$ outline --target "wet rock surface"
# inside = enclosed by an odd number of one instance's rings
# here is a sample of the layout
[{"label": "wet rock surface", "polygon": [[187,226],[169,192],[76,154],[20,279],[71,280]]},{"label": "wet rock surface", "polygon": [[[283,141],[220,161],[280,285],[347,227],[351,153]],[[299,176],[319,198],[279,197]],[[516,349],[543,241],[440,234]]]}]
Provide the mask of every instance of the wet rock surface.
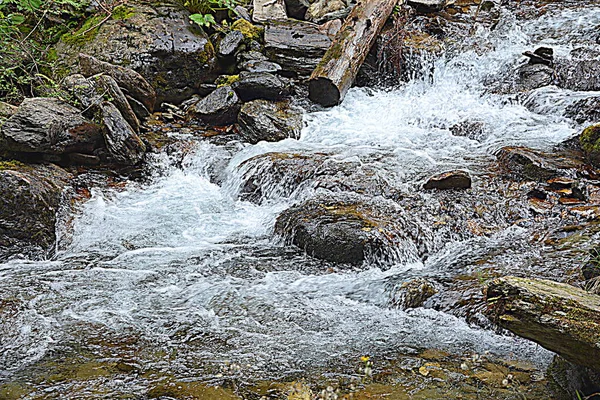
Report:
[{"label": "wet rock surface", "polygon": [[20,246],[38,246],[45,250],[54,243],[55,235],[56,214],[59,207],[63,190],[67,184],[70,176],[67,172],[52,164],[23,164],[17,161],[0,161],[0,261],[14,252],[18,254]]},{"label": "wet rock surface", "polygon": [[290,93],[284,82],[278,77],[268,72],[246,72],[244,71],[239,74],[239,80],[232,85],[241,100],[246,102],[258,99],[274,100],[280,100]]},{"label": "wet rock surface", "polygon": [[220,125],[226,125],[236,122],[240,108],[240,102],[236,93],[231,86],[222,86],[214,91],[191,107],[188,111],[189,115],[207,124]]},{"label": "wet rock surface", "polygon": [[278,218],[275,227],[275,232],[279,234],[314,257],[334,262],[360,265],[364,260],[385,264],[391,262],[415,260],[427,254],[426,245],[418,226],[412,218],[400,208],[390,203],[376,203],[349,197],[337,198],[319,198],[308,201],[284,211]]},{"label": "wet rock surface", "polygon": [[134,165],[140,162],[145,154],[146,148],[144,144],[139,137],[123,117],[117,108],[111,102],[103,102],[100,106],[103,121],[106,128],[104,134],[106,145],[109,152],[118,163],[129,165]]},{"label": "wet rock surface", "polygon": [[261,141],[279,141],[288,138],[299,138],[302,125],[302,115],[301,111],[293,107],[286,101],[274,102],[263,100],[254,100],[243,105],[240,110],[238,117],[238,122],[240,130],[240,135],[244,141],[255,144]]},{"label": "wet rock surface", "polygon": [[30,153],[62,154],[72,152],[84,152],[89,153],[99,146],[102,139],[101,127],[84,117],[80,110],[60,100],[52,98],[28,98],[22,103],[17,111],[8,119],[2,125],[0,129],[0,144],[3,150],[11,152]]}]

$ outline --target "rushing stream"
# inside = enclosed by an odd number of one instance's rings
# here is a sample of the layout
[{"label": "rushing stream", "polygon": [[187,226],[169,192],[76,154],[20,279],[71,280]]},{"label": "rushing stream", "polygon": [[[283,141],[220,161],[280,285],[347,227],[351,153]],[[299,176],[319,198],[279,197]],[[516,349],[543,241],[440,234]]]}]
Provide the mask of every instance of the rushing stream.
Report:
[{"label": "rushing stream", "polygon": [[[427,348],[441,349],[452,354],[484,353],[531,362],[543,369],[552,355],[533,343],[477,326],[449,313],[423,308],[404,310],[391,306],[394,284],[422,274],[433,276],[447,274],[452,262],[527,238],[528,232],[518,226],[507,227],[485,238],[444,242],[425,262],[400,262],[384,267],[367,263],[359,267],[342,267],[307,257],[303,252],[283,243],[272,231],[278,214],[299,200],[313,197],[326,189],[315,189],[309,182],[287,191],[284,182],[270,181],[259,204],[241,200],[238,195],[246,175],[259,166],[241,163],[266,152],[325,153],[334,161],[349,161],[376,168],[381,177],[403,192],[415,192],[428,175],[455,168],[469,169],[477,187],[499,148],[508,145],[523,145],[546,150],[577,133],[581,127],[560,115],[566,106],[586,95],[548,86],[520,96],[492,94],[486,83],[523,61],[522,52],[543,45],[552,47],[556,55],[565,56],[600,25],[600,7],[552,11],[535,20],[518,21],[508,11],[494,30],[478,29],[473,38],[472,49],[436,62],[433,80],[416,80],[392,90],[352,89],[341,106],[307,114],[301,139],[253,145],[230,144],[224,148],[202,140],[184,159],[181,167],[172,164],[165,154],[155,158],[156,173],[149,183],[130,183],[123,189],[98,187],[60,229],[57,251],[51,260],[35,262],[17,258],[0,265],[0,300],[10,305],[0,315],[0,381],[31,381],[54,361],[128,359],[147,369],[167,371],[178,378],[193,377],[206,382],[217,382],[221,376],[238,376],[246,380],[283,379],[329,371],[348,374],[348,365],[367,353],[376,360]],[[454,136],[449,128],[466,120],[482,122],[485,127],[476,137]],[[143,378],[112,382],[110,392],[143,392]],[[504,257],[506,263],[519,263],[522,249],[516,247]],[[57,391],[60,384],[47,380],[38,386]],[[455,267],[450,274],[462,274]]]}]

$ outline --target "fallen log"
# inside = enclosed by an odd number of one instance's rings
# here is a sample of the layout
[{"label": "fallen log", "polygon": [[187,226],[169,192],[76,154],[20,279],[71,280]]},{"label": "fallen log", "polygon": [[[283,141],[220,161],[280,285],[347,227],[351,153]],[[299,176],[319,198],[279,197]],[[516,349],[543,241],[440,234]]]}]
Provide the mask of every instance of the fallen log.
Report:
[{"label": "fallen log", "polygon": [[585,291],[570,285],[546,280],[511,277],[503,277],[492,281],[487,288],[488,315],[499,325],[522,337],[529,339],[558,354],[572,363],[587,367],[600,372],[600,296]]},{"label": "fallen log", "polygon": [[342,102],[348,90],[352,84],[361,66],[385,23],[391,14],[398,0],[360,0],[350,13],[327,51],[311,75],[309,82],[309,98],[313,101],[327,107],[336,105]]}]

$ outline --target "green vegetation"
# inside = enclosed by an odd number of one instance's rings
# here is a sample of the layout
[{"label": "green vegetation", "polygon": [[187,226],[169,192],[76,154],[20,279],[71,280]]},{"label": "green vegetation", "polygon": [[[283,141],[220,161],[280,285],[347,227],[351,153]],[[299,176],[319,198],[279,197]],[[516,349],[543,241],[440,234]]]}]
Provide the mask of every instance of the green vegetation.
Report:
[{"label": "green vegetation", "polygon": [[33,0],[2,0],[0,6],[0,99],[14,104],[19,103],[25,96],[42,95],[53,95],[57,89],[57,84],[53,81],[52,70],[53,64],[56,60],[56,54],[50,47],[59,40],[62,35],[77,28],[81,20],[85,18],[88,0],[55,0],[51,1]]}]

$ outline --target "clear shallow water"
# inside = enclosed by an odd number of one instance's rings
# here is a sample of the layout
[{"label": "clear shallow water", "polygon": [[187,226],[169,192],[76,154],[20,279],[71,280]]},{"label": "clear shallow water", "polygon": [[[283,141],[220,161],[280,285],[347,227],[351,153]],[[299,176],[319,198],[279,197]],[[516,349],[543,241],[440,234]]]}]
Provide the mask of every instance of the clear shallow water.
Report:
[{"label": "clear shallow water", "polygon": [[[301,139],[243,147],[225,166],[226,152],[211,144],[201,143],[184,161],[184,169],[166,166],[149,184],[131,184],[121,191],[97,188],[75,216],[69,231],[59,232],[58,254],[51,261],[40,262],[16,260],[0,265],[0,298],[14,305],[0,316],[0,377],[8,378],[45,358],[83,348],[91,352],[90,338],[102,331],[117,336],[136,335],[147,347],[168,353],[168,367],[179,374],[210,377],[213,366],[232,361],[248,366],[242,373],[249,378],[276,378],[325,366],[343,365],[347,360],[365,354],[384,356],[432,346],[456,353],[487,351],[505,357],[516,357],[544,365],[551,355],[533,344],[468,325],[464,320],[432,309],[401,310],[388,307],[391,296],[389,282],[428,268],[445,273],[455,259],[467,258],[514,237],[527,236],[527,231],[516,229],[500,233],[485,242],[450,243],[428,263],[398,264],[385,271],[369,264],[356,269],[342,268],[307,258],[301,252],[285,247],[272,233],[276,216],[298,199],[315,195],[308,186],[289,197],[274,197],[260,205],[238,200],[241,162],[267,152],[325,152],[335,159],[374,163],[399,187],[414,188],[426,175],[459,166],[481,175],[498,148],[507,145],[524,145],[542,149],[551,147],[576,133],[580,128],[560,115],[566,104],[584,95],[549,87],[529,93],[526,101],[536,106],[527,108],[513,96],[488,95],[482,81],[521,61],[520,53],[540,45],[553,45],[556,54],[567,54],[590,26],[600,25],[600,8],[549,14],[536,21],[516,22],[507,14],[495,32],[479,31],[475,40],[482,49],[437,62],[433,83],[416,81],[391,91],[352,89],[341,106],[307,115]],[[449,128],[463,121],[480,121],[484,128],[477,138],[453,136]],[[165,357],[137,355],[141,362],[162,365]],[[216,174],[221,178],[218,185],[211,178]]]}]

